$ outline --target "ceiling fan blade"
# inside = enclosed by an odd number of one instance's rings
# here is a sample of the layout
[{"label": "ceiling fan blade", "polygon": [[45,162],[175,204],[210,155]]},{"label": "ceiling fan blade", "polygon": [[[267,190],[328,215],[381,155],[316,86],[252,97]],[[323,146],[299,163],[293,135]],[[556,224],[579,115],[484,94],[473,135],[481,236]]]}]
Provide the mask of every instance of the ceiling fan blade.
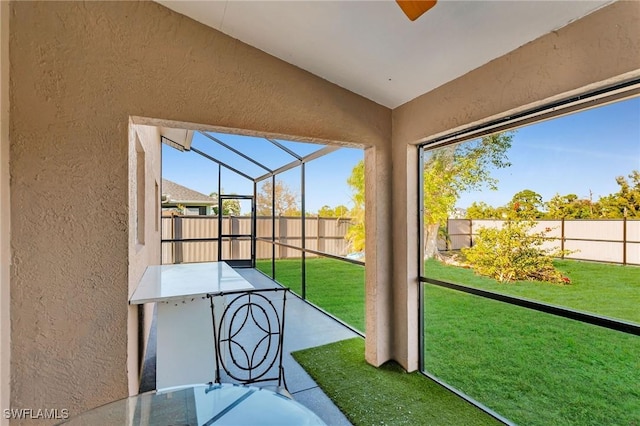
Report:
[{"label": "ceiling fan blade", "polygon": [[396,0],[397,3],[403,11],[408,18],[412,21],[414,21],[427,11],[433,7],[437,2],[437,0]]}]

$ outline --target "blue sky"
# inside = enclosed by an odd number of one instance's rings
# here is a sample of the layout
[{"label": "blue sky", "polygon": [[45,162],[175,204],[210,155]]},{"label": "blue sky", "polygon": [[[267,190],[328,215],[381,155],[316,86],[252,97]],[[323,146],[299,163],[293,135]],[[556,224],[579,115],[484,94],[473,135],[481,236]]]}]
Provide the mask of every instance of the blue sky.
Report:
[{"label": "blue sky", "polygon": [[608,105],[517,129],[508,156],[512,167],[496,170],[491,175],[499,180],[498,191],[487,190],[462,195],[457,205],[466,209],[474,200],[483,201],[495,207],[506,204],[514,194],[524,189],[530,189],[542,195],[543,200],[547,201],[557,193],[564,195],[572,193],[588,199],[591,190],[595,202],[601,197],[617,191],[619,187],[614,179],[618,176],[627,176],[633,170],[640,170],[640,97]]},{"label": "blue sky", "polygon": [[[346,182],[353,168],[365,155],[362,149],[343,148],[306,164],[306,211],[315,212],[325,204],[334,207],[341,204],[352,207],[351,192]],[[216,164],[192,152],[180,152],[163,144],[162,174],[165,178],[205,194],[217,192],[218,187],[218,168]],[[264,139],[224,134],[211,134],[216,138],[251,157],[269,168],[273,169],[291,162],[296,159]],[[200,134],[195,133],[193,143],[194,147],[254,177],[266,174],[265,170],[241,158]],[[252,182],[234,173],[223,168],[222,181],[223,193],[228,194],[232,193],[250,195],[253,189]],[[301,175],[300,166],[281,174],[278,178],[283,180],[294,193],[301,194],[300,179]],[[307,155],[325,146],[319,145],[277,140],[300,156]]]},{"label": "blue sky", "polygon": [[[537,192],[547,201],[556,193],[563,195],[573,193],[586,198],[592,192],[594,200],[617,191],[616,176],[627,175],[633,170],[640,170],[640,97],[589,110],[529,126],[516,130],[508,156],[512,166],[506,169],[494,170],[492,175],[499,180],[499,191],[486,190],[462,195],[456,206],[466,208],[474,201],[483,201],[496,207],[507,203],[515,193],[527,188]],[[364,155],[362,150],[344,148],[307,164],[306,189],[307,212],[315,212],[325,204],[333,207],[342,204],[351,207],[351,192],[346,181],[353,167]],[[163,177],[206,194],[217,191],[218,183],[218,169],[215,164],[192,152],[182,153],[163,144]],[[254,158],[271,168],[290,162],[293,158],[263,139],[221,134],[215,134],[219,139]],[[254,176],[258,176],[266,172],[220,147],[200,134],[195,134],[193,146]],[[233,172],[223,171],[223,193],[251,194],[253,184]],[[300,169],[296,168],[280,176],[294,192],[300,193]],[[308,154],[322,147],[318,145],[279,141],[300,155]]]}]

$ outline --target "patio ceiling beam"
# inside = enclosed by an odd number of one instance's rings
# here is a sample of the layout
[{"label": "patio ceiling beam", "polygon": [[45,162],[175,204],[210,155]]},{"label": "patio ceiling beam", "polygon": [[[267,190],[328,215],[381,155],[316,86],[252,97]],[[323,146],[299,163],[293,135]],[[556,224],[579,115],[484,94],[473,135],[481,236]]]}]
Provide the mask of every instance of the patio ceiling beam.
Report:
[{"label": "patio ceiling beam", "polygon": [[263,169],[268,172],[272,172],[273,170],[267,167],[261,163],[227,144],[215,137],[204,132],[199,132],[199,133],[234,153],[249,161]]},{"label": "patio ceiling beam", "polygon": [[306,156],[287,164],[264,175],[260,176],[255,179],[256,182],[259,182],[270,177],[289,170],[298,166],[306,163],[338,150],[340,149],[340,147],[334,146],[325,146],[325,147]]},{"label": "patio ceiling beam", "polygon": [[321,149],[305,156],[302,158],[302,162],[305,163],[316,159],[336,151],[340,149],[340,147],[334,146],[326,146]]},{"label": "patio ceiling beam", "polygon": [[186,149],[183,145],[176,142],[166,137],[161,135],[161,143],[165,143],[164,144],[173,148],[179,151],[184,152]]},{"label": "patio ceiling beam", "polygon": [[284,151],[291,156],[299,160],[302,160],[302,157],[297,154],[293,151],[277,141],[269,138],[265,138],[265,139],[273,144],[277,147]]},{"label": "patio ceiling beam", "polygon": [[202,156],[207,159],[216,163],[221,166],[222,166],[251,181],[255,181],[256,180],[252,177],[238,170],[219,160],[193,147],[191,147],[191,151],[192,151]]},{"label": "patio ceiling beam", "polygon": [[299,160],[295,160],[292,162],[284,165],[279,168],[274,170],[271,172],[264,175],[260,176],[255,179],[256,182],[259,182],[270,177],[271,177],[289,170],[301,165],[303,163],[301,159]]}]

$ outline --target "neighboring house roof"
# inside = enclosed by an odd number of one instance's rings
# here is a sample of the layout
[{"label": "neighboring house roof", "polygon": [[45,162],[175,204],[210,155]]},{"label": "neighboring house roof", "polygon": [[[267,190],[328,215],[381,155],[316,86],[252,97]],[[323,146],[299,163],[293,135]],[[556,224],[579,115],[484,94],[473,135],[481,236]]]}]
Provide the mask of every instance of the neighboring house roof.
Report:
[{"label": "neighboring house roof", "polygon": [[189,205],[187,204],[208,205],[217,205],[217,199],[206,195],[166,179],[162,179],[162,204],[182,204]]}]

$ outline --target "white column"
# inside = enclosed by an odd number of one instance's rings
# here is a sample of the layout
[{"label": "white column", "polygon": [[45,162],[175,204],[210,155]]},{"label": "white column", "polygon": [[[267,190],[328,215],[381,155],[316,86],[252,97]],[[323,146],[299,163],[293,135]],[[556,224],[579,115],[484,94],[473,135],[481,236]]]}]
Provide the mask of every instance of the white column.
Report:
[{"label": "white column", "polygon": [[365,330],[366,334],[365,353],[366,359],[370,364],[378,366],[391,359],[393,355],[392,339],[395,320],[393,314],[392,273],[392,263],[391,204],[391,161],[389,149],[375,148],[367,148],[365,152],[365,221],[366,243],[366,302],[366,321]]},{"label": "white column", "polygon": [[418,226],[417,173],[417,147],[405,144],[393,145],[393,163],[392,194],[393,216],[392,224],[393,270],[392,282],[393,289],[394,311],[393,358],[408,371],[418,370],[418,310],[419,306],[418,301],[419,288],[418,275],[418,259],[417,248],[419,231]]}]

